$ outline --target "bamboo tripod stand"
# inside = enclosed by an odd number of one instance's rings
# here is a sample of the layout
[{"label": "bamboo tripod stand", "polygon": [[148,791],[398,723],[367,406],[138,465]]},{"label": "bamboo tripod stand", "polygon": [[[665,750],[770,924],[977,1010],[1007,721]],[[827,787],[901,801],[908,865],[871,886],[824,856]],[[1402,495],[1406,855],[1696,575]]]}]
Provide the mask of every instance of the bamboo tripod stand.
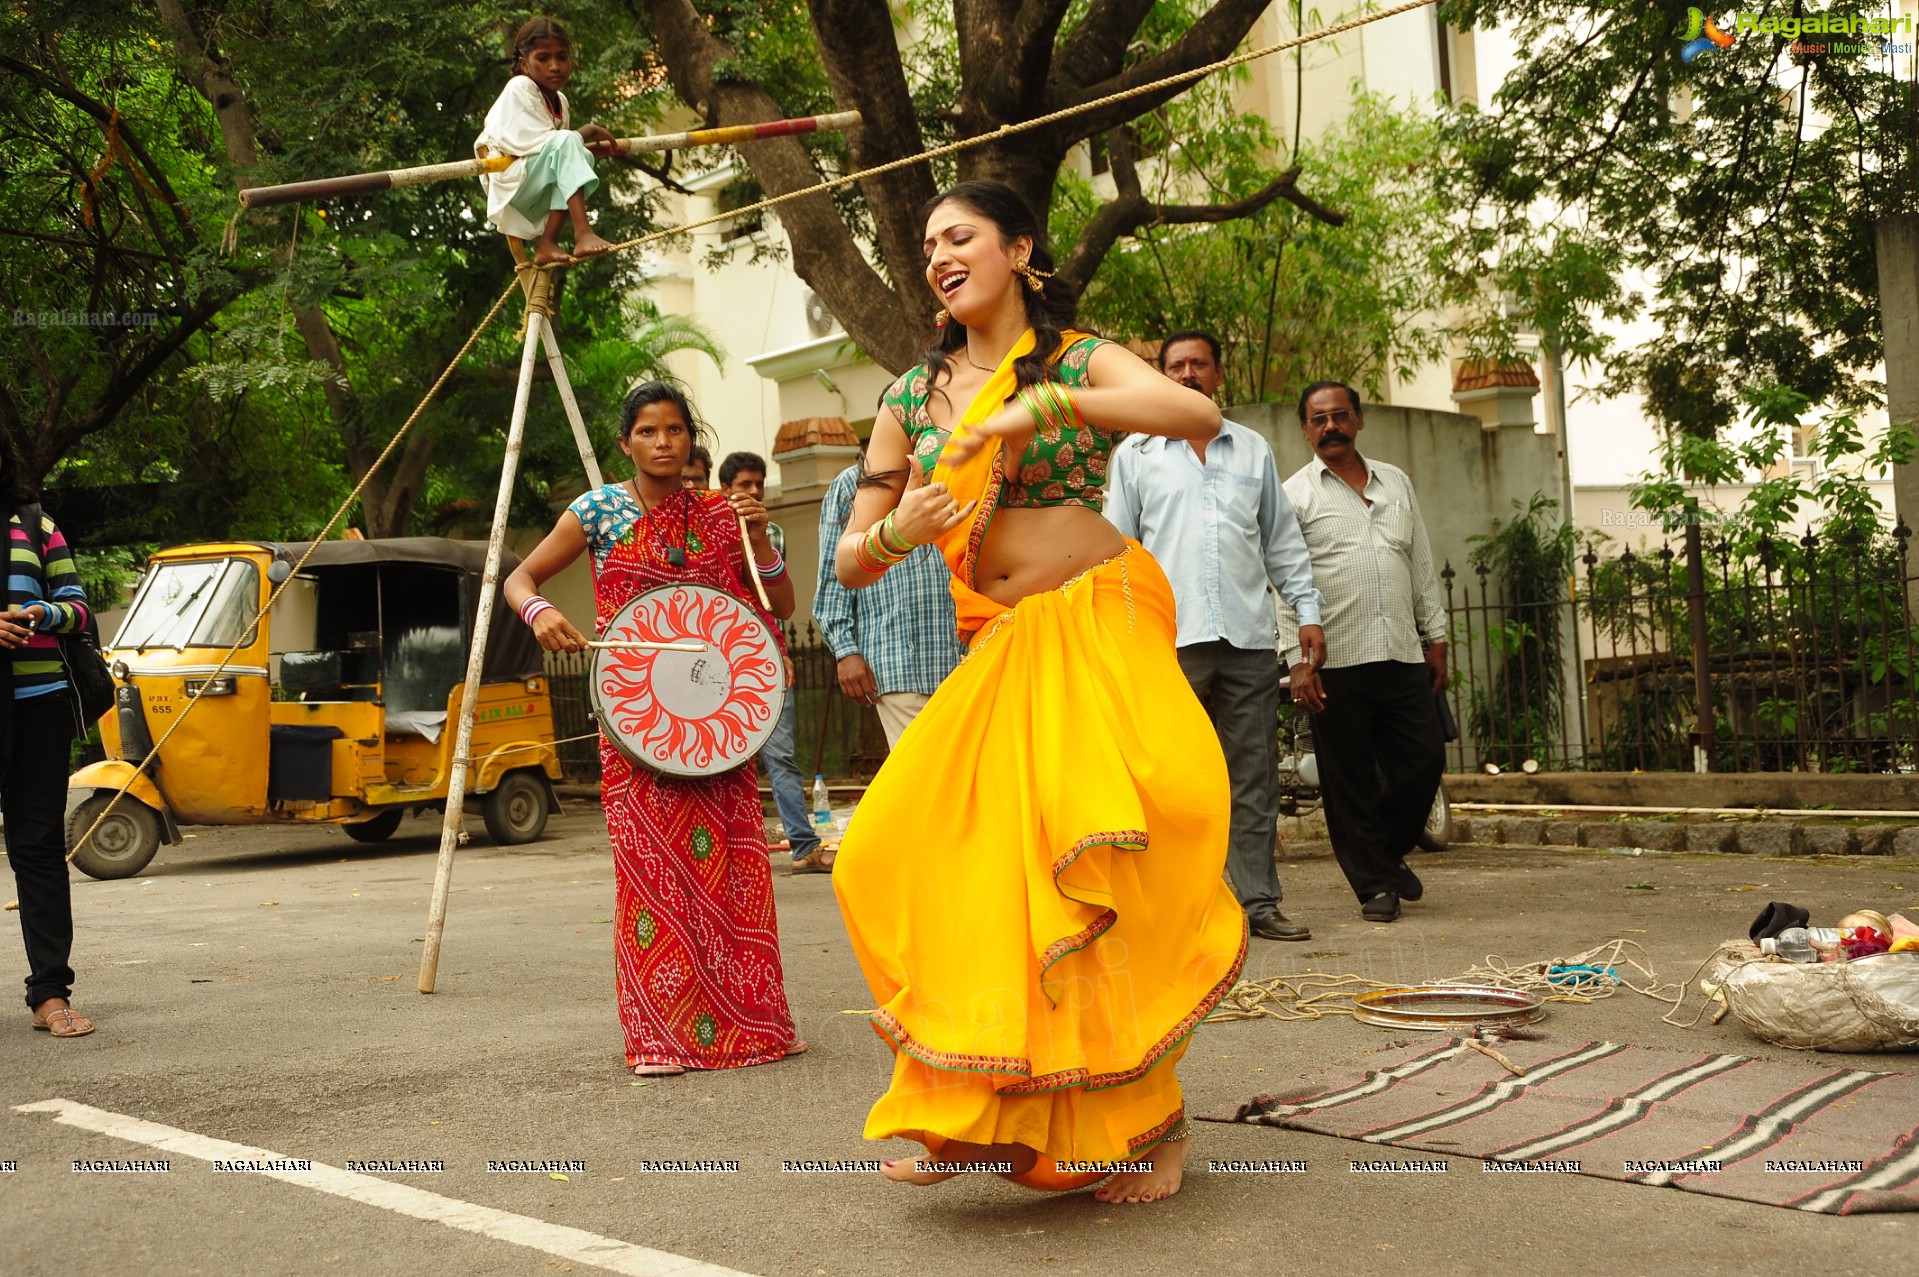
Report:
[{"label": "bamboo tripod stand", "polygon": [[593,490],[601,486],[603,478],[567,373],[551,316],[554,303],[552,271],[533,268],[523,241],[509,237],[519,282],[525,297],[524,339],[514,398],[465,677],[418,986],[420,993],[434,993],[451,883],[454,848],[464,841],[463,812],[470,766],[469,753],[504,548],[506,523],[518,467],[537,356],[543,351],[573,432],[588,483]]}]

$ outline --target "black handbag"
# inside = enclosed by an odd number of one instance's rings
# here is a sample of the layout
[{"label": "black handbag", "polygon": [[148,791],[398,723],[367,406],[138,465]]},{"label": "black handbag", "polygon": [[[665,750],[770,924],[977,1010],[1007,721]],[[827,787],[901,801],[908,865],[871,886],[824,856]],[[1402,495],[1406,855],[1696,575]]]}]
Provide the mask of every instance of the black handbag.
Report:
[{"label": "black handbag", "polygon": [[[113,708],[115,701],[115,681],[101,653],[96,622],[89,606],[87,623],[81,630],[57,635],[60,657],[80,715],[79,728],[81,735]],[[45,547],[41,508],[38,502],[23,506],[18,513],[41,565],[44,581]]]}]

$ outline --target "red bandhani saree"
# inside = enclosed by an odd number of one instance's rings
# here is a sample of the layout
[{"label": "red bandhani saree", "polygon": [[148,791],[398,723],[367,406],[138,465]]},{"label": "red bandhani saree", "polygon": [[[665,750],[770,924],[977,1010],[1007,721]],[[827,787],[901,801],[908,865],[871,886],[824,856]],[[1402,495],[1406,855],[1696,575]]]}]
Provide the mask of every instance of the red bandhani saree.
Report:
[{"label": "red bandhani saree", "polygon": [[[782,1058],[796,1036],[784,988],[762,812],[752,763],[703,779],[668,778],[633,765],[602,736],[603,801],[615,857],[617,993],[627,1064],[675,1064],[692,1070],[756,1065]],[[728,592],[760,610],[743,573],[752,570],[731,506],[719,494],[687,493],[656,507],[610,548],[594,579],[599,630],[633,597],[656,586],[693,583]],[[670,564],[668,549],[684,550],[685,567]]]}]

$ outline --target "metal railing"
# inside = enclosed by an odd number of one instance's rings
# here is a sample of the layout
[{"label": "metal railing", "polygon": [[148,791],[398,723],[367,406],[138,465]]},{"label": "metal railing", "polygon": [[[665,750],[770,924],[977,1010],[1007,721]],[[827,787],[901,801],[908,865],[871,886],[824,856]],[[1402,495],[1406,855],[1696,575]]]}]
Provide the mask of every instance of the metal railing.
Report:
[{"label": "metal railing", "polygon": [[1733,543],[1705,529],[1685,529],[1682,542],[1639,555],[1629,549],[1604,558],[1589,545],[1558,598],[1514,598],[1481,566],[1465,579],[1448,564],[1443,573],[1451,640],[1452,701],[1462,738],[1448,748],[1451,768],[1734,771],[1905,772],[1919,764],[1919,638],[1907,527],[1902,523],[1889,534]]},{"label": "metal railing", "polygon": [[[795,748],[798,764],[803,775],[823,774],[833,781],[870,780],[886,757],[886,740],[875,710],[848,699],[838,687],[836,659],[811,622],[802,627],[786,626],[787,650],[795,665],[796,684],[788,693],[796,698]],[[547,653],[546,668],[551,686],[556,736],[566,742],[559,746],[560,760],[570,782],[597,783],[601,774],[598,739],[567,740],[592,734],[598,729],[592,713],[587,681],[591,658],[585,654]]]}]

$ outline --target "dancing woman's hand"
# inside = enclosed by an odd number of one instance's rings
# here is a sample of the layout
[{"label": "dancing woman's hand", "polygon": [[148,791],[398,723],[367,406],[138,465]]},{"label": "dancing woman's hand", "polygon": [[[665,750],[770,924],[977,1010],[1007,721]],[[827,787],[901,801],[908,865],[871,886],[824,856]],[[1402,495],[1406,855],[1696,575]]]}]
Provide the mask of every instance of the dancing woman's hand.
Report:
[{"label": "dancing woman's hand", "polygon": [[951,467],[962,465],[977,455],[993,438],[1003,440],[1002,465],[1015,467],[1007,477],[1017,478],[1017,459],[1023,455],[1035,431],[1033,416],[1026,407],[1017,402],[1002,409],[980,423],[958,430],[949,438],[941,455],[941,463]]},{"label": "dancing woman's hand", "polygon": [[915,546],[934,541],[962,523],[971,513],[977,502],[957,503],[944,483],[928,483],[922,466],[916,458],[910,458],[906,487],[894,516],[894,532]]}]

